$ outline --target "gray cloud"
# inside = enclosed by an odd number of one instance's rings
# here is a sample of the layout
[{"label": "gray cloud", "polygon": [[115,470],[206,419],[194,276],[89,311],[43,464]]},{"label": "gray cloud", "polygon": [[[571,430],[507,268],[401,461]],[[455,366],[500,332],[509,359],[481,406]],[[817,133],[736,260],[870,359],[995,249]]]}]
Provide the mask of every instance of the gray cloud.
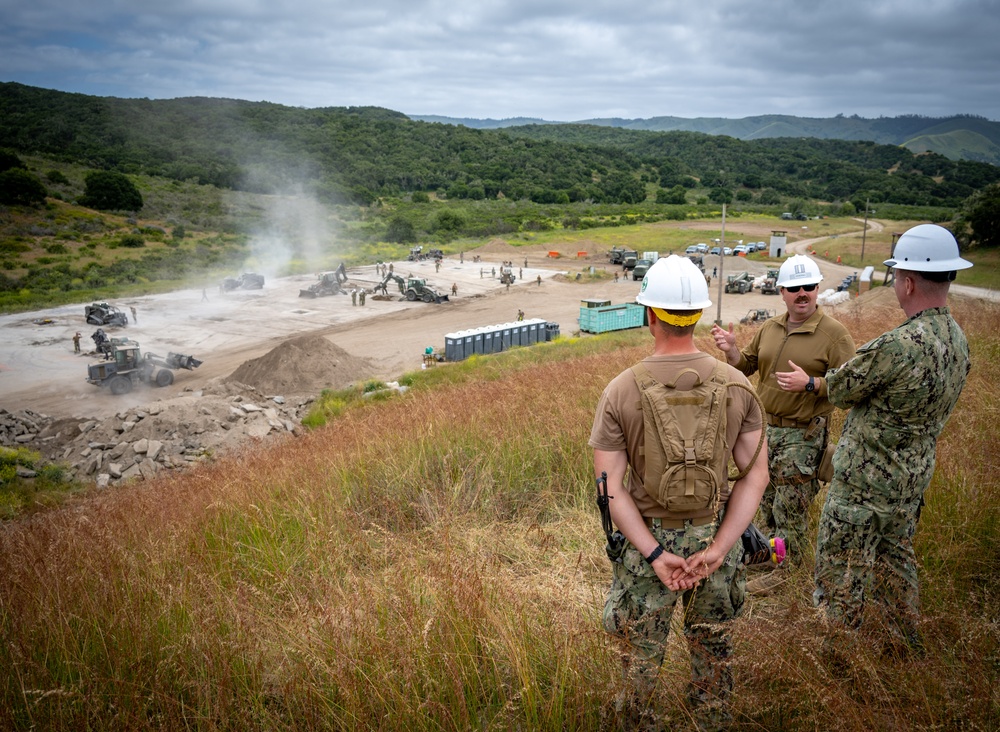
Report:
[{"label": "gray cloud", "polygon": [[565,120],[595,117],[710,116],[737,117],[776,112],[803,116],[973,113],[1000,120],[1000,44],[1000,0],[847,0],[837,3],[802,0],[705,0],[699,4],[599,0],[591,2],[505,0],[463,4],[433,0],[351,2],[304,0],[276,3],[241,0],[184,0],[144,10],[122,0],[93,0],[87,3],[41,0],[29,4],[0,0],[4,25],[0,29],[0,79],[81,93],[134,97],[210,96],[258,100],[301,106],[377,105],[409,113],[477,117],[529,116]]}]

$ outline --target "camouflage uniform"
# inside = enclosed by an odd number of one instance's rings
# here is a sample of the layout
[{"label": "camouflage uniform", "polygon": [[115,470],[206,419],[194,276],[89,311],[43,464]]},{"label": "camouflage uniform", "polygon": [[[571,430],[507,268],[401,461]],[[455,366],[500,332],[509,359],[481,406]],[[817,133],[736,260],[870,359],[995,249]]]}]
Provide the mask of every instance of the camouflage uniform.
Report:
[{"label": "camouflage uniform", "polygon": [[860,348],[856,357],[827,376],[830,400],[839,407],[851,408],[834,459],[834,477],[822,512],[817,547],[815,601],[830,618],[853,628],[860,624],[866,596],[871,596],[904,624],[904,632],[911,637],[920,607],[915,558],[912,542],[924,494],[934,472],[936,442],[962,391],[970,366],[967,340],[946,306],[925,310]]},{"label": "camouflage uniform", "polygon": [[[854,355],[854,343],[847,328],[818,309],[798,329],[788,332],[788,312],[765,321],[741,355],[735,367],[748,376],[759,371],[758,393],[767,412],[768,461],[771,479],[760,505],[760,522],[765,532],[783,538],[789,548],[788,563],[798,562],[807,544],[808,509],[821,488],[816,473],[827,439],[826,426],[809,431],[810,421],[819,416],[828,418],[834,409],[827,397],[824,374],[830,369],[841,365]],[[776,372],[789,370],[790,359],[815,378],[816,389],[813,393],[784,391],[777,385]]]},{"label": "camouflage uniform", "polygon": [[[627,542],[621,563],[613,564],[613,580],[601,618],[605,630],[626,640],[640,655],[629,667],[630,683],[641,704],[653,694],[664,654],[674,608],[678,600],[682,600],[685,636],[689,645],[692,671],[688,699],[703,717],[725,719],[724,704],[734,685],[730,661],[732,645],[726,622],[741,613],[745,594],[745,566],[742,562],[742,544],[738,541],[730,551],[721,567],[696,588],[683,593],[670,591],[659,579],[651,566],[637,549]],[[654,524],[651,530],[666,552],[688,557],[705,548],[711,543],[718,526],[714,523],[700,526],[687,526],[683,529],[660,528]]]}]

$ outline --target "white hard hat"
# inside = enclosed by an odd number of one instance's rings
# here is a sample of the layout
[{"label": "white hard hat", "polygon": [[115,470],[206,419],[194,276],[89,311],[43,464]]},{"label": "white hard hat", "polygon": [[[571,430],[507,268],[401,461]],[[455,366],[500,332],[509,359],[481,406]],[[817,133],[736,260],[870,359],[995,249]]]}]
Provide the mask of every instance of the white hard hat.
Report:
[{"label": "white hard hat", "polygon": [[636,302],[642,305],[667,310],[700,310],[711,306],[705,276],[689,258],[672,255],[659,258],[648,270],[643,279]]},{"label": "white hard hat", "polygon": [[952,233],[943,227],[931,224],[922,224],[907,230],[898,240],[891,258],[882,263],[887,266],[917,272],[949,272],[973,267],[972,263],[960,257],[958,244]]},{"label": "white hard hat", "polygon": [[823,277],[815,261],[804,255],[794,255],[786,260],[780,267],[777,283],[777,287],[784,287],[801,285],[816,284],[822,281]]}]

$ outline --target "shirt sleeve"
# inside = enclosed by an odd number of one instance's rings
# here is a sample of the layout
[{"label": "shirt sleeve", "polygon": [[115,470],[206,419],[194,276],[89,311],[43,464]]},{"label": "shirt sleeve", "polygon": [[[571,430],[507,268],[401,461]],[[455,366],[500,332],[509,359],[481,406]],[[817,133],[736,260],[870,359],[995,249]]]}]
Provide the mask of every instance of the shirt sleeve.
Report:
[{"label": "shirt sleeve", "polygon": [[861,347],[855,356],[840,367],[827,373],[826,379],[827,391],[827,399],[837,407],[848,408],[869,400],[871,396],[893,381],[900,363],[898,344],[892,339],[882,336]]}]

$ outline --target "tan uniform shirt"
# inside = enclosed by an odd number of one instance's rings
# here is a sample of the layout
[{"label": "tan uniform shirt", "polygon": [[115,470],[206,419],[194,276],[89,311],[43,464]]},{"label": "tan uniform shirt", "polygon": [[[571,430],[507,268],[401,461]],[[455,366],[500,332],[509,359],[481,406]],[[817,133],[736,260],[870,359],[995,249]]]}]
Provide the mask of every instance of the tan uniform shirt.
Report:
[{"label": "tan uniform shirt", "polygon": [[[791,333],[787,332],[788,312],[767,320],[757,332],[751,342],[742,352],[736,368],[748,376],[760,371],[757,391],[768,414],[805,424],[815,416],[831,414],[833,406],[827,398],[825,375],[827,371],[843,364],[855,355],[855,345],[849,332],[841,323],[826,315],[819,309],[799,327]],[[780,389],[774,373],[790,371],[789,359],[815,378],[816,392],[788,392]]]},{"label": "tan uniform shirt", "polygon": [[[640,393],[631,369],[627,369],[610,382],[604,391],[598,404],[590,438],[588,443],[592,448],[612,452],[626,450],[629,469],[625,484],[641,514],[646,517],[665,518],[669,513],[645,492],[642,479],[645,471],[643,414],[640,402]],[[727,407],[726,444],[730,453],[740,433],[762,429],[762,416],[752,395],[737,386],[729,389],[731,399]],[[708,354],[699,353],[676,356],[650,356],[641,361],[653,377],[662,382],[672,380],[683,369],[695,369],[703,380],[710,379],[717,360]],[[729,380],[749,384],[746,378],[733,367],[729,367]],[[693,376],[690,381],[680,380],[678,387],[687,387],[693,384]],[[728,497],[728,486],[720,499],[724,504]]]}]

